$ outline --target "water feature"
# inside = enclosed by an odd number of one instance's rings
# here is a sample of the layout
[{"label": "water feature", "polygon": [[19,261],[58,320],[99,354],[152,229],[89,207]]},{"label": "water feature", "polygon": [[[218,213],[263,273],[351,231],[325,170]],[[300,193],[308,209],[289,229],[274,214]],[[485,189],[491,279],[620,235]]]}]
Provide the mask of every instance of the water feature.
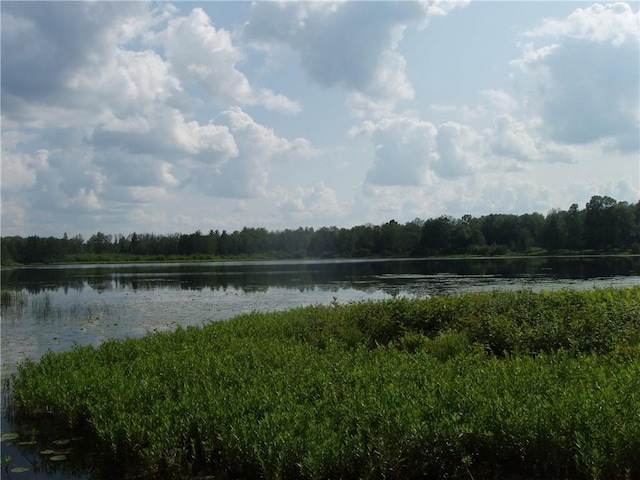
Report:
[{"label": "water feature", "polygon": [[[27,358],[37,359],[48,350],[59,351],[71,348],[74,344],[97,345],[109,338],[139,337],[148,332],[173,330],[178,326],[198,325],[210,321],[221,321],[245,312],[282,310],[312,304],[342,303],[399,296],[416,297],[498,289],[531,289],[536,291],[569,288],[589,289],[597,287],[640,285],[640,257],[590,257],[435,259],[396,259],[392,260],[249,262],[59,266],[9,269],[2,271],[1,364],[3,382],[15,369],[17,364]],[[26,463],[29,471],[14,475],[19,478],[88,478],[86,473],[56,467],[41,457],[35,447],[15,445],[8,439],[2,442],[2,456],[13,455],[13,464]],[[2,433],[11,429],[3,413]]]}]

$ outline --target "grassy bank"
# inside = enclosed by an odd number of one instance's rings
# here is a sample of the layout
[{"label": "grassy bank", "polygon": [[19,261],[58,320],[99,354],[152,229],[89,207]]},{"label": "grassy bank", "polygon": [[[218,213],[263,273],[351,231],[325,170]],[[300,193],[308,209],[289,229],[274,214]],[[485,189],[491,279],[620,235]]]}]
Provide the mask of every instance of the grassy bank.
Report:
[{"label": "grassy bank", "polygon": [[281,253],[269,252],[258,254],[244,254],[219,256],[204,254],[178,255],[151,254],[145,255],[139,254],[111,253],[97,254],[93,253],[69,254],[50,262],[44,263],[21,263],[4,259],[1,268],[8,268],[30,266],[60,265],[115,264],[166,263],[228,262],[277,261],[343,260],[366,260],[411,258],[424,259],[445,259],[492,258],[531,258],[576,257],[584,258],[591,257],[633,257],[639,254],[631,250],[610,250],[606,251],[586,250],[567,250],[551,252],[540,248],[533,248],[526,252],[512,252],[504,250],[496,251],[488,250],[483,252],[424,256],[400,255],[379,255],[353,256],[337,255],[318,257],[303,255],[286,255]]},{"label": "grassy bank", "polygon": [[472,294],[416,300],[401,299],[345,305],[315,306],[279,313],[246,315],[227,322],[151,335],[139,340],[109,341],[98,348],[78,347],[68,353],[46,354],[39,363],[25,362],[12,382],[8,399],[15,415],[56,417],[84,432],[97,449],[117,458],[119,462],[137,464],[148,476],[182,477],[196,473],[216,473],[232,478],[506,478],[510,477],[639,478],[640,466],[640,288],[533,294],[529,292]]}]

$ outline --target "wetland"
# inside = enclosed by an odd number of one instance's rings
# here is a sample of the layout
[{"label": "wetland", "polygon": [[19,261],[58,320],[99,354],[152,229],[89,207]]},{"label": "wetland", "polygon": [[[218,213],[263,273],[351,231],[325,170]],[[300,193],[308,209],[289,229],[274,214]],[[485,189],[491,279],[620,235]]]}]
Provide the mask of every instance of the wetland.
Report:
[{"label": "wetland", "polygon": [[[26,360],[34,360],[42,368],[38,361],[53,362],[71,361],[77,367],[79,357],[92,366],[112,348],[116,366],[125,350],[149,349],[154,342],[168,342],[164,347],[158,346],[158,352],[164,352],[172,341],[184,346],[183,334],[191,338],[186,344],[196,344],[204,340],[189,336],[214,328],[221,329],[215,334],[227,338],[229,353],[208,361],[219,382],[225,381],[222,371],[235,371],[241,375],[269,369],[272,373],[263,378],[267,383],[280,381],[283,388],[304,396],[300,390],[305,385],[316,394],[297,403],[312,410],[298,412],[296,417],[274,408],[286,395],[283,391],[276,394],[281,399],[272,398],[260,387],[252,393],[257,395],[250,406],[233,397],[240,406],[229,409],[228,415],[240,408],[248,408],[253,420],[243,419],[257,427],[256,431],[245,433],[242,455],[253,459],[238,470],[229,470],[223,463],[236,460],[241,452],[231,449],[221,456],[210,451],[192,452],[194,460],[188,474],[196,475],[200,467],[209,474],[213,470],[221,470],[233,475],[241,474],[249,478],[265,477],[320,478],[324,475],[358,473],[341,471],[340,455],[356,455],[358,449],[375,449],[357,457],[363,469],[376,467],[379,473],[385,471],[381,462],[393,462],[394,458],[386,458],[376,441],[389,441],[391,437],[380,436],[380,432],[371,430],[378,420],[369,417],[370,412],[362,412],[362,422],[352,426],[355,437],[350,438],[348,425],[339,425],[344,430],[342,440],[355,442],[351,447],[341,446],[310,415],[320,407],[315,402],[326,402],[329,407],[321,417],[328,421],[343,408],[332,404],[332,392],[314,390],[309,382],[315,383],[329,358],[337,365],[338,377],[330,379],[329,384],[336,385],[345,380],[371,371],[376,379],[372,384],[380,390],[368,390],[357,381],[345,390],[339,387],[335,394],[345,395],[354,392],[352,388],[365,388],[358,396],[375,403],[379,412],[408,407],[394,400],[386,406],[381,398],[392,394],[380,375],[393,377],[393,373],[380,366],[381,355],[392,355],[383,362],[396,367],[401,376],[409,375],[413,380],[401,380],[402,391],[424,394],[407,368],[422,372],[425,382],[430,382],[428,372],[436,368],[462,372],[471,367],[464,362],[480,362],[487,371],[503,368],[504,363],[486,359],[480,360],[472,355],[454,356],[462,363],[453,368],[447,352],[460,350],[474,352],[479,345],[487,345],[488,341],[469,338],[471,327],[426,330],[412,327],[401,335],[397,332],[385,333],[384,319],[388,308],[408,308],[409,302],[447,300],[454,294],[485,292],[488,296],[497,291],[525,292],[524,296],[553,291],[563,294],[580,291],[592,296],[601,289],[608,291],[628,291],[633,304],[638,294],[637,290],[624,290],[640,284],[640,261],[638,257],[572,257],[522,258],[431,259],[338,261],[193,263],[185,264],[101,265],[66,266],[9,269],[2,272],[2,380],[18,370],[18,365]],[[52,473],[62,478],[104,478],[95,473],[97,467],[83,463],[82,467],[69,467],[70,461],[60,461],[60,466],[42,451],[66,451],[49,447],[60,438],[50,431],[45,439],[39,434],[37,449],[3,437],[3,459],[10,450],[13,464],[26,463],[27,471],[12,474],[19,478],[51,478]],[[153,457],[153,451],[137,452],[133,461],[140,462],[140,458],[147,458],[149,470],[166,473],[177,465],[190,463],[178,453],[182,446],[169,454],[169,450]],[[311,445],[307,437],[296,438],[293,431],[283,431],[281,439],[276,435],[267,442],[270,426],[282,430],[282,422],[299,427],[311,425],[327,443]],[[174,412],[168,416],[186,418],[184,428],[169,422],[175,434],[189,437],[196,425],[208,425],[215,431],[214,425],[219,425],[222,417],[188,421],[185,410],[177,411],[175,405],[164,412]],[[301,328],[300,323],[318,326],[322,321],[325,326],[319,330],[301,330],[297,336],[308,337],[306,342],[291,344],[290,337],[285,341],[271,333],[274,327],[273,322],[289,325],[289,329]],[[457,458],[458,468],[466,462],[483,472],[489,467],[485,457],[461,447]],[[586,366],[579,348],[579,361],[572,357],[561,359],[554,354],[549,357],[549,370],[555,362],[567,362],[566,368],[603,369],[602,364]],[[106,451],[124,454],[118,440],[112,445],[100,444],[113,433],[96,436],[97,422],[92,429],[95,441]],[[150,441],[148,435],[160,435],[122,424],[123,430],[130,429],[130,435],[143,435],[145,443]],[[155,382],[168,372],[157,372],[150,381],[160,389],[159,398],[165,400],[172,396]],[[229,384],[263,382],[261,374],[254,378],[225,378]],[[610,351],[632,348],[634,336],[629,333],[624,345],[607,344]],[[291,368],[299,369],[305,356],[312,360],[308,372],[294,375]],[[592,472],[605,467],[593,459],[595,465],[590,471],[583,466],[565,465],[561,468]],[[575,348],[576,335],[571,345],[567,339],[556,338],[563,351]],[[410,440],[401,436],[394,439],[399,443],[394,448],[412,448]],[[322,451],[339,449],[330,463],[324,463]],[[129,388],[137,394],[152,395],[149,389],[136,388],[135,382],[130,381]],[[10,432],[14,427],[3,410],[3,432]],[[252,344],[244,335],[255,339],[252,330],[264,332],[258,344]],[[375,325],[378,319],[381,323],[378,333],[370,335],[365,324]],[[544,467],[533,462],[517,468],[544,471]],[[338,308],[347,315],[336,320],[326,319]],[[365,426],[373,436],[361,444],[353,439],[363,437]],[[412,468],[420,470],[418,458],[416,464],[396,467],[407,473]],[[168,361],[169,368],[185,368],[178,359]],[[593,348],[585,346],[586,352],[597,353],[597,339],[591,338]],[[81,368],[75,368],[72,377],[81,384]],[[415,351],[422,352],[432,360],[422,358],[416,365]],[[74,352],[75,358],[56,355],[48,352]],[[307,458],[306,470],[295,467],[301,458]],[[496,350],[490,356],[494,359],[511,352]],[[618,381],[634,373],[633,366],[627,368]],[[121,392],[118,402],[127,405],[127,395]],[[286,366],[274,367],[270,362],[281,362],[286,356]],[[417,423],[403,425],[408,428],[418,428],[422,423],[414,418]],[[70,382],[67,386],[69,393],[80,387]],[[390,414],[386,421],[398,424],[397,417]],[[335,342],[348,345],[347,350],[332,346]],[[415,415],[426,415],[424,411],[414,405]],[[266,441],[267,450],[261,452],[257,445]],[[109,370],[109,383],[119,377]],[[360,365],[353,371],[342,362]],[[625,322],[634,325],[638,318],[625,318]],[[243,354],[254,359],[244,366]],[[422,441],[433,441],[424,430]],[[231,424],[232,428],[245,428],[248,424]],[[295,321],[282,312],[292,310]],[[200,381],[189,388],[205,388]],[[556,351],[554,346],[543,352],[548,355]],[[390,349],[376,347],[389,345],[403,348]],[[525,362],[531,356],[525,355],[517,361]],[[153,408],[169,408],[161,402]],[[59,364],[53,371],[70,367]],[[51,381],[60,383],[61,379],[54,375]],[[148,364],[146,370],[162,367]],[[242,319],[223,322],[239,315]],[[232,329],[235,333],[223,333],[223,329]],[[527,364],[523,370],[538,368]],[[297,447],[284,447],[284,443],[291,443]],[[516,353],[522,354],[524,347],[520,346]],[[360,318],[354,327],[353,316]],[[148,352],[147,359],[158,357]],[[324,353],[317,358],[318,347]],[[373,305],[387,305],[376,310]],[[283,357],[272,352],[288,353]],[[117,391],[117,386],[112,384],[111,391]],[[471,398],[479,393],[469,391]],[[100,375],[101,368],[96,368],[96,375]],[[171,465],[172,454],[177,462]],[[130,444],[127,451],[136,450]],[[546,338],[539,330],[536,335]],[[413,356],[405,356],[410,349]],[[177,401],[185,409],[188,405]],[[157,456],[164,459],[157,464]],[[182,392],[179,397],[189,396]],[[217,431],[216,438],[223,434]]]}]

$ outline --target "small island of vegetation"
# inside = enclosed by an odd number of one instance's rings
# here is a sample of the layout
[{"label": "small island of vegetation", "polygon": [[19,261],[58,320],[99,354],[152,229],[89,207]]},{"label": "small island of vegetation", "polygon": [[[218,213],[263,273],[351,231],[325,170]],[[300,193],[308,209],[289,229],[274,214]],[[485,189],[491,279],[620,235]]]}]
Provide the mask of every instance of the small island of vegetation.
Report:
[{"label": "small island of vegetation", "polygon": [[7,400],[14,418],[50,418],[69,426],[102,456],[104,466],[134,469],[145,478],[244,478],[249,479],[412,478],[546,478],[635,479],[640,471],[640,288],[583,291],[474,293],[419,299],[396,298],[384,301],[305,307],[286,312],[244,315],[228,321],[125,340],[110,340],[97,347],[79,347],[67,352],[45,354],[39,362],[25,361],[11,379]]}]

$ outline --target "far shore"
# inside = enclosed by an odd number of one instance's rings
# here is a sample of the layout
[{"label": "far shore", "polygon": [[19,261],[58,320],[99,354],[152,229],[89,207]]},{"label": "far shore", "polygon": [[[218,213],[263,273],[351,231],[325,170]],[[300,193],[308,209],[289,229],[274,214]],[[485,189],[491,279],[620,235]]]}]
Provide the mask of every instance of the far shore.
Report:
[{"label": "far shore", "polygon": [[164,263],[168,264],[183,263],[208,263],[281,261],[285,262],[330,261],[367,261],[390,260],[455,260],[459,259],[474,260],[533,258],[586,258],[609,257],[639,257],[640,253],[634,253],[630,251],[609,251],[605,252],[587,251],[580,252],[568,251],[555,253],[542,250],[537,250],[527,253],[516,252],[496,255],[459,254],[427,256],[381,256],[347,257],[336,256],[328,257],[295,257],[262,255],[214,256],[199,255],[183,256],[116,254],[90,254],[82,255],[82,259],[73,259],[48,263],[30,263],[26,264],[16,263],[0,266],[2,270],[15,268],[60,266],[126,264],[155,264]]}]

